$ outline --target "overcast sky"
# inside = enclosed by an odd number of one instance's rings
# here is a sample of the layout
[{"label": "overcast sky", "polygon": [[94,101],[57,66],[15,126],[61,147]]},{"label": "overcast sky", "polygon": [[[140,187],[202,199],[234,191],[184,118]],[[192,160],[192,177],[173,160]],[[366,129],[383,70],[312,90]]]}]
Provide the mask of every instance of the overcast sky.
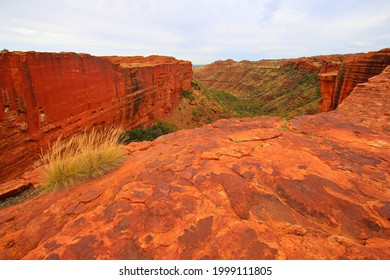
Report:
[{"label": "overcast sky", "polygon": [[181,59],[191,60],[195,64],[203,64],[222,59],[246,60],[257,60],[271,58],[288,58],[326,54],[364,52],[390,47],[390,0],[384,0],[332,0],[328,1],[300,0],[198,0],[71,0],[67,1],[31,0],[0,0],[0,49],[19,50],[84,52],[96,55],[145,55],[157,54],[174,56]]}]

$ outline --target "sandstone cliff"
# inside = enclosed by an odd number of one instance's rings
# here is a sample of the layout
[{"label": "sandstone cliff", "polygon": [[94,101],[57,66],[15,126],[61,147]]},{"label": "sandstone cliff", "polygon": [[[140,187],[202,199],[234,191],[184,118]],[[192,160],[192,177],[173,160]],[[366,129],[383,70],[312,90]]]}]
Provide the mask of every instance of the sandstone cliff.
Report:
[{"label": "sandstone cliff", "polygon": [[129,160],[124,166],[102,178],[80,184],[70,189],[41,195],[21,204],[0,209],[0,259],[390,259],[390,196],[389,192],[390,148],[390,65],[379,75],[356,87],[353,91],[335,111],[294,118],[288,122],[272,117],[221,120],[194,130],[185,130],[158,138],[153,142],[136,143],[128,146]]},{"label": "sandstone cliff", "polygon": [[87,127],[103,125],[121,125],[127,128],[148,124],[171,113],[179,102],[182,91],[191,88],[192,72],[191,62],[180,61],[170,57],[153,56],[149,57],[95,57],[90,55],[70,53],[5,52],[0,55],[0,182],[18,176],[37,159],[38,151],[48,142],[61,134],[65,137],[83,130]]},{"label": "sandstone cliff", "polygon": [[377,52],[371,52],[363,55],[351,57],[343,62],[338,69],[327,69],[320,74],[319,75],[319,80],[321,85],[322,99],[319,103],[320,109],[322,112],[333,110],[347,97],[357,84],[366,82],[369,78],[378,74],[388,65],[390,65],[390,49],[384,49]]}]

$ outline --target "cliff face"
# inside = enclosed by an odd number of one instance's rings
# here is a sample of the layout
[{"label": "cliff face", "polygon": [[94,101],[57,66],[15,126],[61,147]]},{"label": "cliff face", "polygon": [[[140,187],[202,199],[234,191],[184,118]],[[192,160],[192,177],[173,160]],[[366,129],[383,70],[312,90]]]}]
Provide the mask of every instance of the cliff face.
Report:
[{"label": "cliff face", "polygon": [[312,259],[390,259],[390,196],[389,192],[390,178],[390,130],[389,126],[390,98],[390,65],[381,74],[370,79],[367,83],[358,85],[337,109],[331,112],[293,118],[287,122],[275,117],[263,117],[221,120],[197,129],[181,131],[163,136],[152,142],[133,143],[127,147],[129,159],[122,167],[102,178],[80,184],[68,189],[52,193],[45,193],[21,204],[0,209],[0,259]]},{"label": "cliff face", "polygon": [[327,72],[319,74],[319,80],[321,85],[322,99],[319,103],[320,109],[322,111],[328,111],[333,110],[347,97],[357,84],[366,82],[371,77],[379,74],[386,66],[390,64],[390,49],[384,49],[377,52],[371,52],[361,56],[353,57],[349,59],[341,65],[337,71]]},{"label": "cliff face", "polygon": [[6,52],[0,54],[0,182],[17,176],[27,167],[32,165],[37,158],[39,149],[61,134],[65,137],[83,130],[87,127],[103,125],[121,125],[127,128],[148,124],[169,114],[179,102],[182,91],[191,88],[192,67],[190,62],[174,60],[174,58],[154,56],[146,58],[140,57],[96,57],[85,54],[66,53]]}]

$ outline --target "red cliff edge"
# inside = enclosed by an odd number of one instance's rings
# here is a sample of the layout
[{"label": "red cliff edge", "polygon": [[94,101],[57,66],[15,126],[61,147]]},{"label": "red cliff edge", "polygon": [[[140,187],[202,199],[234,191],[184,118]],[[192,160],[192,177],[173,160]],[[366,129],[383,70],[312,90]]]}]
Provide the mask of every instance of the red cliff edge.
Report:
[{"label": "red cliff edge", "polygon": [[359,83],[367,82],[369,78],[381,73],[386,66],[390,64],[390,49],[389,48],[374,52],[370,52],[366,54],[346,57],[346,61],[339,66],[338,69],[333,69],[329,72],[323,71],[319,74],[319,79],[321,87],[322,99],[319,103],[320,110],[323,112],[334,110],[350,93]]},{"label": "red cliff edge", "polygon": [[97,57],[86,54],[66,53],[2,52],[0,57],[0,183],[15,178],[32,166],[37,159],[39,150],[61,134],[66,137],[92,126],[109,125],[121,125],[126,128],[152,124],[155,120],[170,114],[179,102],[182,91],[191,88],[192,66],[190,62],[177,60],[171,57],[152,56],[148,57]]}]

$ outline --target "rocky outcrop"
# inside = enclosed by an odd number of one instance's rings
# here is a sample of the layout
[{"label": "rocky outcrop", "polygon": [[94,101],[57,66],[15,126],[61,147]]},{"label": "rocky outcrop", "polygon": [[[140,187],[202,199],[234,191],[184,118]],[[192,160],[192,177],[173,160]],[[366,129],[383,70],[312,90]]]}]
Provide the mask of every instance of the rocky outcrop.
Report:
[{"label": "rocky outcrop", "polygon": [[319,80],[321,85],[322,99],[319,103],[320,109],[322,112],[333,110],[347,97],[357,84],[366,82],[371,77],[379,74],[386,66],[390,64],[390,49],[384,49],[377,52],[371,52],[364,55],[356,56],[353,57],[344,62],[337,71],[333,71],[329,73],[323,73],[319,74]]},{"label": "rocky outcrop", "polygon": [[180,61],[170,57],[153,56],[149,57],[96,57],[86,54],[65,53],[9,52],[1,52],[0,60],[0,182],[20,175],[27,167],[32,166],[37,158],[39,150],[52,140],[61,134],[65,137],[83,130],[88,127],[103,125],[121,125],[126,128],[150,124],[154,121],[171,113],[179,102],[182,91],[191,88],[192,72],[191,62]]},{"label": "rocky outcrop", "polygon": [[331,71],[339,70],[343,62],[347,62],[353,60],[358,59],[364,56],[364,53],[357,53],[353,54],[342,54],[324,55],[308,57],[302,57],[293,59],[289,59],[285,60],[284,67],[291,67],[303,70],[307,72],[324,73],[333,72]]},{"label": "rocky outcrop", "polygon": [[356,87],[353,91],[335,111],[299,117],[286,121],[273,117],[263,117],[221,120],[194,130],[185,130],[163,136],[152,142],[135,143],[126,147],[130,157],[124,166],[102,178],[80,184],[69,189],[40,195],[22,204],[0,209],[0,259],[390,259],[390,196],[389,192],[390,148],[390,65],[383,73]]}]

